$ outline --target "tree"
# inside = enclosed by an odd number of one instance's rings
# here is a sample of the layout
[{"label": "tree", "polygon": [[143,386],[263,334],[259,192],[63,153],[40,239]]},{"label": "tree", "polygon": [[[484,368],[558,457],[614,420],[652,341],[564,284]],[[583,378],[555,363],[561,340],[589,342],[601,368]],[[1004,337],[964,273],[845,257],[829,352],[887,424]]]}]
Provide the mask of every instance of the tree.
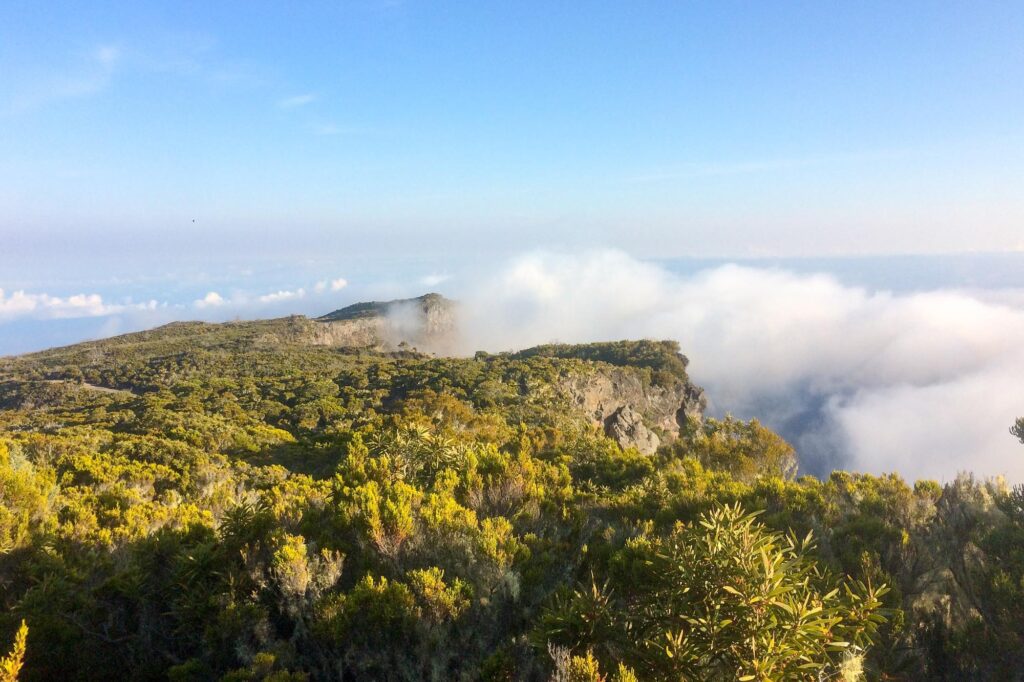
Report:
[{"label": "tree", "polygon": [[1022,417],[1017,419],[1014,425],[1010,429],[1010,433],[1019,439],[1022,444],[1024,444],[1024,417]]},{"label": "tree", "polygon": [[739,480],[750,481],[759,476],[775,476],[788,479],[795,476],[797,469],[797,460],[795,451],[785,440],[764,426],[756,419],[746,422],[727,415],[723,420],[706,418],[676,443],[675,448],[678,452],[695,457],[707,468],[727,472]]}]

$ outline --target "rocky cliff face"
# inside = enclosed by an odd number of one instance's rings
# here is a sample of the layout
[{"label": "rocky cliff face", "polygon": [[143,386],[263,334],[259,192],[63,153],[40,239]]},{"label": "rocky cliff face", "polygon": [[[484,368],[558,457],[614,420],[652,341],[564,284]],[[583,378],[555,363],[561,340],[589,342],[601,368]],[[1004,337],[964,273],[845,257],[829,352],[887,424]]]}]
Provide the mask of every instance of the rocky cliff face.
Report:
[{"label": "rocky cliff face", "polygon": [[417,298],[378,302],[358,303],[318,318],[309,339],[310,344],[352,347],[368,347],[381,350],[395,350],[404,344],[422,351],[442,353],[452,347],[457,324],[457,304],[435,292]]},{"label": "rocky cliff face", "polygon": [[623,447],[634,447],[646,454],[652,454],[664,440],[677,437],[688,418],[700,420],[707,405],[703,390],[688,381],[680,381],[669,387],[646,383],[641,374],[628,368],[615,367],[567,380],[562,387],[575,406]]},{"label": "rocky cliff face", "polygon": [[307,327],[304,342],[314,345],[322,346],[385,349],[388,332],[386,319],[381,317],[339,321],[328,321],[324,322],[316,321]]},{"label": "rocky cliff face", "polygon": [[[688,381],[685,371],[686,360],[674,342],[637,341],[629,342],[588,344],[581,346],[542,346],[517,353],[519,357],[544,356],[569,357],[584,360],[601,360],[594,370],[564,381],[560,388],[574,407],[623,447],[632,447],[651,455],[664,441],[674,439],[688,419],[701,419],[706,405],[703,391]],[[366,348],[389,351],[405,347],[442,355],[454,350],[458,323],[458,305],[452,301],[434,293],[412,299],[357,303],[308,322],[302,332],[302,342],[314,345]],[[668,379],[652,380],[651,369],[661,368]]]}]

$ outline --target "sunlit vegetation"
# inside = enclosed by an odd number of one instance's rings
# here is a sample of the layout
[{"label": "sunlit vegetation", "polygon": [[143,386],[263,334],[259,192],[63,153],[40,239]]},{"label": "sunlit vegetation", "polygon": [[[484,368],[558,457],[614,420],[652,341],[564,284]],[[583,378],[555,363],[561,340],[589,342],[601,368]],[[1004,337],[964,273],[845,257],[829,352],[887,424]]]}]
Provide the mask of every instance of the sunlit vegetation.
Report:
[{"label": "sunlit vegetation", "polygon": [[796,476],[793,449],[761,424],[729,418],[692,423],[651,457],[620,447],[571,407],[558,387],[566,377],[629,367],[650,384],[685,379],[685,365],[672,344],[610,344],[458,359],[309,347],[295,342],[306,320],[218,325],[189,324],[0,362],[0,647],[14,646],[1,669],[13,679],[329,680],[703,680],[904,679],[1012,679],[1024,665],[1024,491],[964,476],[947,485],[839,472],[824,480]]},{"label": "sunlit vegetation", "polygon": [[12,650],[8,655],[0,659],[0,682],[17,682],[19,673],[23,665],[28,631],[27,626],[23,620],[16,634]]}]

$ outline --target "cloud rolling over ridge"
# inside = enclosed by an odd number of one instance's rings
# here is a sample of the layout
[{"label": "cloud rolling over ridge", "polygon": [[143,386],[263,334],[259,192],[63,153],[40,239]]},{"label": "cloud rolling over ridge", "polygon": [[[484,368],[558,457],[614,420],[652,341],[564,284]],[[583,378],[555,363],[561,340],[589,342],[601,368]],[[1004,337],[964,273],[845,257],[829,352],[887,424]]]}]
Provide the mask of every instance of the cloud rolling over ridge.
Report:
[{"label": "cloud rolling over ridge", "polygon": [[479,276],[461,297],[465,302],[463,351],[519,348],[552,341],[573,342],[647,337],[677,339],[690,359],[691,376],[707,388],[714,411],[761,418],[789,438],[800,451],[803,472],[823,474],[836,467],[877,473],[896,470],[907,476],[949,479],[964,470],[1024,481],[1024,449],[1006,431],[1016,416],[1024,415],[1024,309],[953,290],[898,294],[845,286],[829,275],[799,275],[782,270],[726,265],[684,277],[617,252],[596,252],[578,256],[539,253],[520,257],[493,273]]}]

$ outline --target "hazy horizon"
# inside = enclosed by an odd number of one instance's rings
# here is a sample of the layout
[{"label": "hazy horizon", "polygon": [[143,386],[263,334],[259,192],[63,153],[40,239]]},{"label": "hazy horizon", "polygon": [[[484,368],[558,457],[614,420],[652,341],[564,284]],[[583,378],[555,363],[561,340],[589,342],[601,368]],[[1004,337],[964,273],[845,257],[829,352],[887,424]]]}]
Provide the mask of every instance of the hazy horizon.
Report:
[{"label": "hazy horizon", "polygon": [[[433,290],[457,298],[462,290],[471,290],[484,274],[529,253],[571,254],[601,250],[594,248],[579,250],[537,249],[480,255],[477,259],[462,257],[403,256],[268,262],[248,266],[229,262],[219,270],[195,264],[171,263],[168,269],[141,274],[125,264],[119,271],[107,266],[101,277],[89,272],[70,278],[71,264],[36,266],[29,279],[12,278],[17,286],[0,287],[0,355],[18,354],[146,329],[173,321],[196,320],[217,322],[235,319],[257,319],[294,314],[317,316],[358,301],[414,297]],[[773,258],[687,258],[639,259],[684,277],[724,265],[737,264],[753,268],[776,269],[805,275],[826,274],[846,286],[899,293],[941,290],[965,290],[986,299],[1015,302],[1024,295],[1024,253],[908,254],[872,256]]]}]

